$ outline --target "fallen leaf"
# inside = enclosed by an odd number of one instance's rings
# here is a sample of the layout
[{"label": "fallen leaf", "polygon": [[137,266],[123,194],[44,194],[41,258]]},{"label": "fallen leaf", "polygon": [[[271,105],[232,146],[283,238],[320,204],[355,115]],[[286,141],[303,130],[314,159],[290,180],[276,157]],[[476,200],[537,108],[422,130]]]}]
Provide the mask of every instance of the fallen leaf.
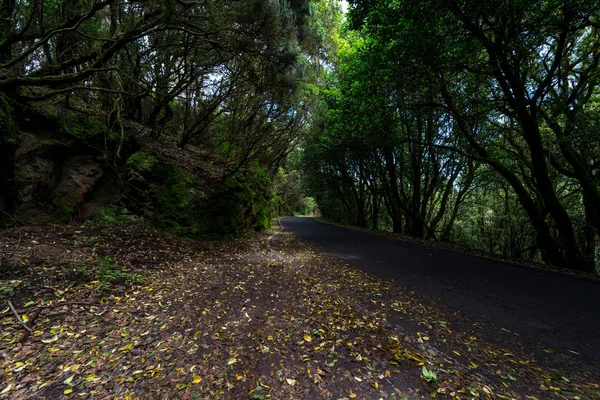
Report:
[{"label": "fallen leaf", "polygon": [[45,339],[47,340],[42,339],[41,341],[42,343],[46,343],[46,344],[54,342],[58,340],[58,336],[56,335],[50,339]]}]

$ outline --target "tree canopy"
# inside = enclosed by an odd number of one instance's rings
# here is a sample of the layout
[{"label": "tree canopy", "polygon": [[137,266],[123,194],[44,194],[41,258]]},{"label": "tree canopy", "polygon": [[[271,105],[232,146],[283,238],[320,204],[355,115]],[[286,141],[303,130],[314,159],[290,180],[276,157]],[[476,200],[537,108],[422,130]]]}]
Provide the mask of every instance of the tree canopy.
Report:
[{"label": "tree canopy", "polygon": [[322,129],[315,129],[306,142],[305,169],[309,183],[326,216],[355,224],[390,229],[415,237],[455,241],[487,252],[542,261],[567,268],[590,271],[596,268],[600,209],[598,161],[600,138],[596,129],[600,51],[599,3],[584,1],[495,1],[478,3],[444,0],[430,2],[353,0],[348,25],[339,57],[340,67],[331,73],[325,95],[328,110],[323,113]]}]

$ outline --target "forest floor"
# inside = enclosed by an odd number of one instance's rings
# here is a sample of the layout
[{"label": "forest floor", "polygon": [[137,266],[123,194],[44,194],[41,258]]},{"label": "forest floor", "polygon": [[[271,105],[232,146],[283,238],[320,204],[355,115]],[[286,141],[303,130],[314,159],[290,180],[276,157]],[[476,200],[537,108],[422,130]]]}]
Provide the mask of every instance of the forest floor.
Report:
[{"label": "forest floor", "polygon": [[274,231],[249,235],[234,242],[200,242],[183,239],[136,224],[101,224],[88,222],[65,226],[13,228],[0,233],[0,398],[22,399],[93,398],[220,399],[417,399],[421,398],[600,399],[599,370],[573,362],[565,371],[554,370],[525,348],[488,343],[477,336],[479,323],[430,305],[434,303],[392,281],[380,279],[320,253],[287,232]]}]

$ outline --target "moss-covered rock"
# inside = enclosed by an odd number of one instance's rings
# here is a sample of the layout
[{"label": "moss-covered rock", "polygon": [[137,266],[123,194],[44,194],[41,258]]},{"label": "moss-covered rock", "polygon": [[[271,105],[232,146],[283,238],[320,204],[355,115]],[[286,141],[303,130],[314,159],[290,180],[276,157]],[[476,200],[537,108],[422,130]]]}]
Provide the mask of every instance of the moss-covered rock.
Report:
[{"label": "moss-covered rock", "polygon": [[202,233],[202,227],[199,226],[197,217],[198,211],[198,199],[196,193],[197,177],[175,166],[166,164],[157,164],[154,169],[154,177],[158,182],[153,185],[153,194],[156,200],[155,211],[153,217],[155,224],[159,227],[172,228],[178,233],[185,236],[194,237]]},{"label": "moss-covered rock", "polygon": [[248,171],[245,175],[238,177],[231,177],[218,187],[208,198],[206,209],[211,211],[211,230],[217,232],[221,232],[227,235],[238,236],[249,230],[263,231],[270,228],[271,214],[271,203],[272,195],[268,178],[254,171]]},{"label": "moss-covered rock", "polygon": [[103,114],[66,108],[55,104],[49,104],[45,102],[36,102],[31,104],[30,114],[27,124],[29,130],[41,130],[45,129],[52,131],[53,135],[76,143],[90,145],[101,148],[107,145],[115,145],[120,139],[120,135],[109,128],[106,116]]},{"label": "moss-covered rock", "polygon": [[141,152],[131,156],[126,163],[128,180],[132,190],[128,196],[132,201],[130,207],[137,210],[138,214],[144,215],[158,227],[170,229],[181,235],[188,237],[209,239],[238,237],[249,230],[264,230],[270,227],[270,208],[272,196],[270,192],[268,178],[254,171],[248,172],[245,176],[229,178],[208,193],[203,193],[199,188],[198,177],[176,166],[158,161],[154,156]]},{"label": "moss-covered rock", "polygon": [[96,115],[85,115],[75,112],[62,112],[59,117],[59,121],[61,128],[65,133],[78,139],[89,140],[87,139],[103,138],[109,131],[104,120],[100,117]]},{"label": "moss-covered rock", "polygon": [[4,96],[0,95],[0,146],[5,145],[14,145],[18,144],[18,130],[16,121],[14,111]]},{"label": "moss-covered rock", "polygon": [[142,175],[147,174],[151,174],[152,170],[156,164],[156,158],[143,152],[137,152],[129,157],[126,162],[126,166],[129,170],[134,171]]},{"label": "moss-covered rock", "polygon": [[42,223],[48,221],[68,221],[82,204],[87,196],[96,186],[104,174],[104,164],[100,158],[88,152],[86,148],[79,148],[67,142],[62,142],[42,132],[36,134],[28,132],[22,136],[20,146],[15,153],[14,164],[14,193],[16,197],[17,208],[14,215],[23,223]]}]

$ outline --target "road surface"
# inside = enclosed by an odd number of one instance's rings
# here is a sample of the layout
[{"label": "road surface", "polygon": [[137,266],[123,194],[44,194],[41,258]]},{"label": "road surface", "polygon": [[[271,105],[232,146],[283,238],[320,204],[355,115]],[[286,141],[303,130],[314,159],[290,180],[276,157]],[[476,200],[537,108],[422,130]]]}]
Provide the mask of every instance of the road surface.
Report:
[{"label": "road surface", "polygon": [[327,253],[381,277],[390,278],[419,293],[436,298],[450,311],[458,311],[471,318],[478,320],[483,318],[495,325],[519,334],[527,342],[538,343],[556,350],[573,350],[578,352],[584,360],[595,363],[600,362],[600,282],[594,280],[470,256],[459,253],[387,238],[319,222],[311,218],[288,217],[281,219],[281,226]]}]

